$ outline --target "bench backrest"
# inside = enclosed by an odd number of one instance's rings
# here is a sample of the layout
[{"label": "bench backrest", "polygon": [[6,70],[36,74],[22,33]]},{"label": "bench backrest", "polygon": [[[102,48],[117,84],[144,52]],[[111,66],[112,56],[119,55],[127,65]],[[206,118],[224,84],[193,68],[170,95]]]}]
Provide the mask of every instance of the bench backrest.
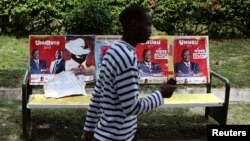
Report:
[{"label": "bench backrest", "polygon": [[[118,40],[122,37],[119,35],[69,35],[65,36],[59,35],[58,36],[52,35],[30,35],[30,85],[41,85],[46,84],[49,80],[53,78],[62,71],[73,71],[77,76],[77,77],[83,81],[90,81],[98,78],[100,68],[102,59],[106,52],[110,47],[113,42]],[[210,83],[209,72],[209,61],[208,40],[208,36],[152,36],[150,40],[143,44],[138,44],[135,50],[138,60],[138,66],[140,74],[140,79],[139,83],[144,84],[154,84],[161,83],[169,78],[174,77],[176,78],[178,84],[206,84]],[[39,60],[33,59],[38,55]],[[58,59],[61,61],[56,61]]]}]

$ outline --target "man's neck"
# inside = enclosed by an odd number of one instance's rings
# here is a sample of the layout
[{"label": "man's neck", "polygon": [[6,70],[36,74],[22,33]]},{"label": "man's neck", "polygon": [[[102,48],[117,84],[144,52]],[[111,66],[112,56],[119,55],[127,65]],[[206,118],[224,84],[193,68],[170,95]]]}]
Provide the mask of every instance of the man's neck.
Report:
[{"label": "man's neck", "polygon": [[186,61],[183,62],[187,65],[190,65],[190,61],[186,62]]}]

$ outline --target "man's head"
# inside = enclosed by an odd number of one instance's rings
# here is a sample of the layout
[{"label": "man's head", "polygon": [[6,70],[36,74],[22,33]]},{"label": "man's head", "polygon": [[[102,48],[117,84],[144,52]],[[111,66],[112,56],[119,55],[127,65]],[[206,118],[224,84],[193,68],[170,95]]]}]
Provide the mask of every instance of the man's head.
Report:
[{"label": "man's head", "polygon": [[191,53],[188,49],[184,49],[182,52],[182,58],[184,62],[189,62],[190,61]]},{"label": "man's head", "polygon": [[145,49],[143,52],[143,58],[145,62],[150,62],[151,60],[151,50],[149,49]]},{"label": "man's head", "polygon": [[38,60],[39,58],[39,54],[40,54],[38,49],[34,49],[32,53],[33,59]]},{"label": "man's head", "polygon": [[62,58],[63,53],[62,50],[61,51],[60,49],[56,51],[55,56],[57,60],[58,58],[58,60]]},{"label": "man's head", "polygon": [[122,11],[119,17],[119,21],[121,22],[123,29],[123,38],[127,39],[128,40],[134,44],[141,43],[145,43],[149,38],[151,34],[152,30],[151,31],[152,23],[152,19],[151,14],[141,7],[136,5],[134,5],[127,8]]}]

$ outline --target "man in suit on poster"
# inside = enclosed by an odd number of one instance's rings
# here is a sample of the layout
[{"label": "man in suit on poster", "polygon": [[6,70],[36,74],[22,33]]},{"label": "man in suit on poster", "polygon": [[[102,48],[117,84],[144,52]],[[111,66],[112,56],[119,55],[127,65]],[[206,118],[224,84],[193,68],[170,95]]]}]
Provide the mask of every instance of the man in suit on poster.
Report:
[{"label": "man in suit on poster", "polygon": [[159,64],[155,63],[151,61],[151,50],[149,49],[145,49],[143,52],[143,61],[142,61],[138,63],[139,73],[140,71],[140,76],[144,77],[147,76],[163,76],[162,71]]},{"label": "man in suit on poster", "polygon": [[191,54],[190,50],[186,49],[185,48],[182,52],[182,61],[178,63],[175,64],[175,68],[174,68],[176,76],[181,77],[188,77],[199,76],[203,76],[203,73],[202,73],[198,64],[190,61],[191,55]]},{"label": "man in suit on poster", "polygon": [[43,60],[39,59],[39,57],[40,53],[38,49],[34,49],[32,52],[32,58],[30,60],[30,73],[33,74],[37,74],[46,73],[46,62]]},{"label": "man in suit on poster", "polygon": [[50,73],[55,74],[57,74],[63,71],[65,71],[65,60],[63,58],[63,54],[62,50],[58,49],[60,50],[57,50],[55,54],[56,60],[52,61],[50,67]]}]

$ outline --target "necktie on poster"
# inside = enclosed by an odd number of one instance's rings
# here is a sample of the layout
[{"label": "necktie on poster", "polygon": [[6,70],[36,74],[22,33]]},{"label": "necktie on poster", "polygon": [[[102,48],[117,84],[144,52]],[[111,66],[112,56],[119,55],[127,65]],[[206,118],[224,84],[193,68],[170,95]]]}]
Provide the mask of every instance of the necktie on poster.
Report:
[{"label": "necktie on poster", "polygon": [[36,63],[37,68],[39,69],[39,61],[35,61]]},{"label": "necktie on poster", "polygon": [[191,72],[191,67],[190,63],[188,63],[188,68],[190,74]]},{"label": "necktie on poster", "polygon": [[54,63],[53,73],[57,73],[56,72],[59,66],[59,61],[56,61],[55,65]]}]

